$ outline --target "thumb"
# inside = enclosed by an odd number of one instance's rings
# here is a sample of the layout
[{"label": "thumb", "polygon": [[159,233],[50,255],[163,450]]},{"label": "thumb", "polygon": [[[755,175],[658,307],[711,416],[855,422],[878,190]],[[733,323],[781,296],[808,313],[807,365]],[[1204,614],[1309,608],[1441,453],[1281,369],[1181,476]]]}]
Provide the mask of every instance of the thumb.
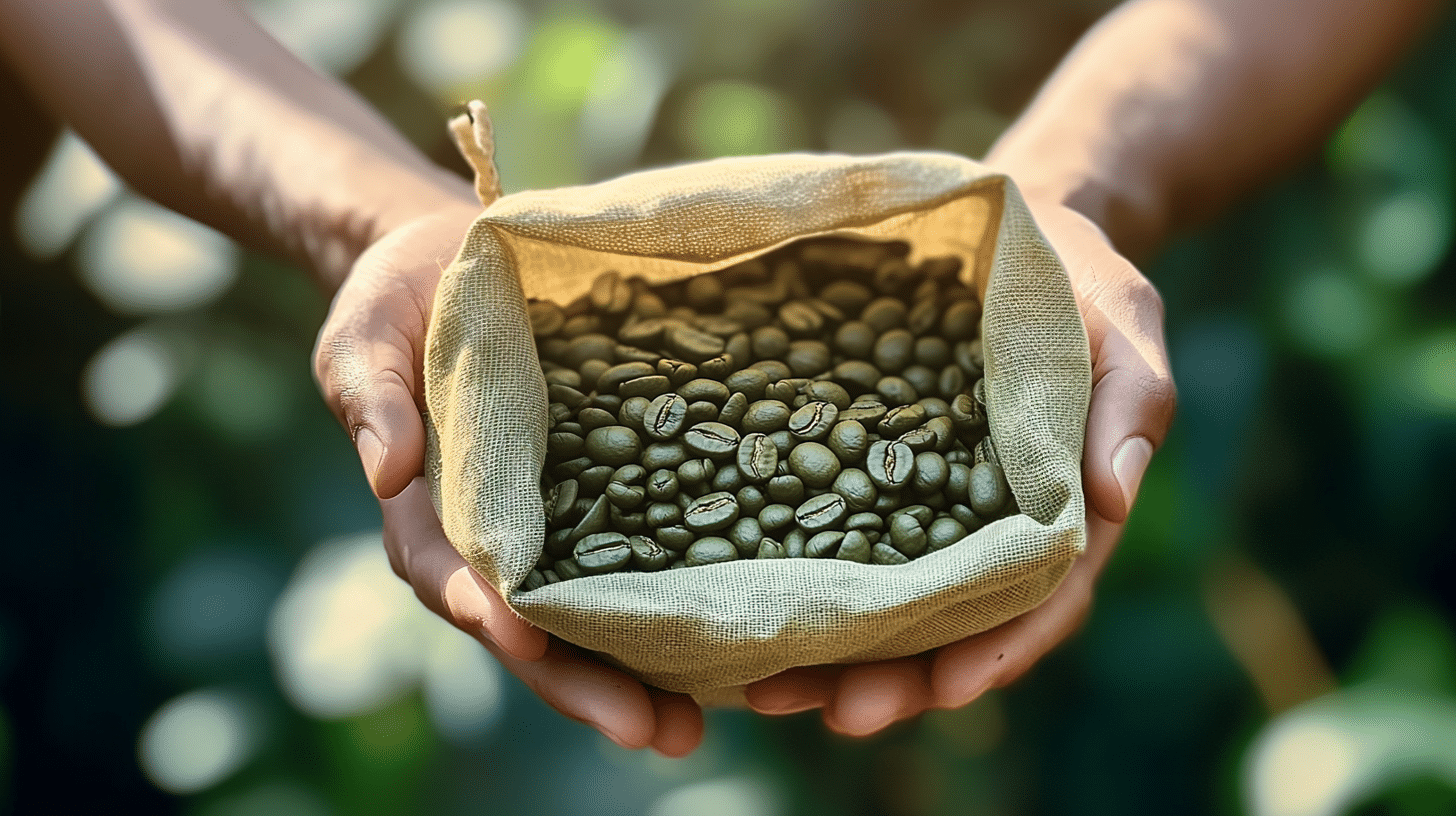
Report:
[{"label": "thumb", "polygon": [[315,375],[327,403],[348,432],[355,445],[365,474],[379,499],[394,498],[423,470],[425,433],[415,394],[416,380],[413,350],[399,345],[401,331],[383,315],[391,310],[389,302],[374,302],[368,310],[351,309],[347,293],[343,293],[321,331],[314,359]]},{"label": "thumb", "polygon": [[1109,330],[1103,338],[1094,369],[1094,380],[1083,461],[1084,482],[1093,510],[1104,519],[1118,524],[1125,520],[1135,500],[1142,478],[1156,448],[1161,445],[1171,424],[1175,408],[1175,392],[1165,359],[1150,364],[1121,332]]}]

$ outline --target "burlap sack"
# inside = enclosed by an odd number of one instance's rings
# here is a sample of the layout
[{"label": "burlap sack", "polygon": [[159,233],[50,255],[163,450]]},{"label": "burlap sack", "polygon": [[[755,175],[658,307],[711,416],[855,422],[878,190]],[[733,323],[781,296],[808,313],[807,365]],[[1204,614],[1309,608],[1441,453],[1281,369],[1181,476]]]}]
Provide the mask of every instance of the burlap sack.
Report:
[{"label": "burlap sack", "polygon": [[[1056,587],[1086,544],[1080,462],[1090,387],[1089,347],[1066,272],[1038,230],[1013,183],[973,162],[953,155],[918,152],[876,156],[780,155],[724,159],[643,172],[588,186],[517,193],[495,200],[474,224],[458,256],[441,278],[428,339],[425,373],[430,439],[428,475],[446,535],[472,566],[526,619],[567,641],[600,653],[656,687],[695,694],[746,683],[794,666],[869,661],[915,654],[981,632],[1035,607]],[[543,550],[544,522],[539,483],[547,433],[546,388],[525,310],[527,297],[567,303],[587,291],[591,278],[608,268],[658,284],[726,267],[798,239],[827,234],[909,242],[912,261],[954,253],[966,261],[961,277],[983,294],[987,398],[991,435],[1022,513],[993,523],[952,546],[896,567],[816,559],[752,560],[652,573],[620,573],[566,580],[527,593],[517,590]],[[475,161],[489,163],[488,130],[462,128],[487,143],[462,146]]]}]

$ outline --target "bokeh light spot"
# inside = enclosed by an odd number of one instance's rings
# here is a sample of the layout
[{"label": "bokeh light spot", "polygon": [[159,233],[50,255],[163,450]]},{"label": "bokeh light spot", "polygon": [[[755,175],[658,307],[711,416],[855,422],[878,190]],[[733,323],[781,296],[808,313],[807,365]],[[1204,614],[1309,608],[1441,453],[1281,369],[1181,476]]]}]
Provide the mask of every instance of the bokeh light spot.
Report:
[{"label": "bokeh light spot", "polygon": [[504,689],[499,665],[473,638],[451,627],[442,626],[434,639],[426,659],[423,682],[425,704],[430,720],[441,735],[457,743],[467,743],[486,733],[499,716],[504,700]]},{"label": "bokeh light spot", "polygon": [[1375,304],[1354,280],[1334,269],[1320,269],[1301,277],[1291,286],[1285,301],[1285,318],[1288,329],[1295,340],[1308,351],[1319,355],[1338,356],[1348,355],[1368,345],[1377,330],[1378,318]]},{"label": "bokeh light spot", "polygon": [[316,791],[299,783],[289,780],[271,780],[239,793],[230,795],[210,802],[199,812],[200,816],[332,816],[333,812],[324,798]]},{"label": "bokeh light spot", "polygon": [[443,0],[422,5],[411,11],[400,30],[399,47],[401,67],[420,86],[443,98],[451,95],[451,89],[463,84],[480,81],[505,70],[514,62],[522,47],[528,23],[517,5],[493,0]]},{"label": "bokeh light spot", "polygon": [[198,223],[149,202],[130,197],[102,214],[84,235],[78,260],[82,279],[89,289],[112,309],[125,315],[181,311],[204,305],[226,291],[237,277],[237,260],[235,246],[222,235]]},{"label": "bokeh light spot", "polygon": [[143,771],[158,787],[175,794],[195,793],[210,788],[242,767],[255,749],[257,742],[247,705],[233,694],[221,690],[203,689],[187,693],[171,700],[158,709],[143,727],[139,742],[139,758]]},{"label": "bokeh light spot", "polygon": [[175,391],[180,379],[180,364],[177,356],[160,336],[144,327],[119,336],[98,350],[83,370],[81,388],[84,402],[91,415],[100,423],[114,427],[131,426],[147,420],[165,405]]},{"label": "bokeh light spot", "polygon": [[1449,203],[1435,196],[1421,191],[1406,191],[1390,197],[1377,205],[1362,224],[1357,235],[1357,253],[1362,264],[1377,280],[1396,285],[1411,285],[1425,279],[1440,263],[1451,245],[1452,219]]},{"label": "bokeh light spot", "polygon": [[759,780],[747,777],[729,777],[690,784],[671,790],[657,799],[648,809],[648,816],[776,816],[784,811],[783,804],[775,793]]},{"label": "bokeh light spot", "polygon": [[344,75],[355,69],[368,58],[392,20],[400,0],[249,0],[251,12],[260,25],[302,60],[326,73]]},{"label": "bokeh light spot", "polygon": [[1421,407],[1438,412],[1456,413],[1456,329],[1446,329],[1430,336],[1418,344],[1411,353],[1409,361],[1410,380],[1410,393]]},{"label": "bokeh light spot", "polygon": [[661,100],[672,77],[658,50],[647,36],[638,34],[625,37],[597,71],[583,107],[581,122],[581,145],[596,172],[604,174],[625,169],[637,161],[655,117]]},{"label": "bokeh light spot", "polygon": [[67,248],[83,226],[122,189],[119,180],[89,146],[71,131],[67,130],[61,134],[40,172],[23,194],[17,212],[16,233],[21,247],[34,258],[45,260],[56,257]]},{"label": "bokeh light spot", "polygon": [[272,568],[262,560],[257,550],[204,549],[192,554],[161,581],[156,590],[147,615],[152,645],[165,662],[191,665],[210,660],[229,657],[263,645],[270,602],[281,584]]},{"label": "bokeh light spot", "polygon": [[1259,812],[1268,816],[1313,816],[1329,812],[1330,804],[1339,800],[1356,766],[1358,748],[1352,736],[1331,724],[1317,721],[1296,721],[1275,734],[1264,746],[1259,764],[1268,770],[1259,777],[1265,782],[1256,795],[1261,803]]},{"label": "bokeh light spot", "polygon": [[696,88],[685,101],[679,113],[677,132],[681,142],[692,155],[702,158],[770,153],[802,146],[804,129],[799,113],[791,102],[773,90],[749,83],[734,81],[715,81]]},{"label": "bokeh light spot", "polygon": [[222,433],[241,443],[256,442],[283,431],[288,424],[294,405],[292,392],[279,369],[249,348],[229,342],[218,342],[210,347],[200,365],[195,382],[190,382],[189,389],[205,414]]},{"label": "bokeh light spot", "polygon": [[538,25],[524,62],[523,89],[535,105],[546,111],[565,112],[575,111],[585,100],[592,87],[597,71],[612,53],[622,32],[605,20],[586,14],[584,9],[575,9],[571,12],[546,18]]}]

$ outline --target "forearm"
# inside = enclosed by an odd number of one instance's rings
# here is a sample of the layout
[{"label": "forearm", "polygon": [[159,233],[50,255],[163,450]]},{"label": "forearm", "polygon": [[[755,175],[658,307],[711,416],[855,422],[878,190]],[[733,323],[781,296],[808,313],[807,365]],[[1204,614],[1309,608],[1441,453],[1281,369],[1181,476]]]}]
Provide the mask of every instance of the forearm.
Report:
[{"label": "forearm", "polygon": [[429,162],[348,88],[309,69],[263,31],[236,4],[214,0],[118,0],[42,3],[0,0],[0,50],[40,99],[81,134],[126,181],[144,194],[252,245],[290,256],[310,268],[329,292],[336,288],[355,256],[382,233],[429,208],[470,199],[469,186]]},{"label": "forearm", "polygon": [[1153,250],[1177,227],[1209,216],[1317,144],[1393,65],[1441,5],[1433,0],[1134,0],[1117,9],[1084,36],[1024,113],[991,150],[986,161],[1009,172],[1029,194],[1069,205],[1098,223],[1123,253],[1136,256]]}]

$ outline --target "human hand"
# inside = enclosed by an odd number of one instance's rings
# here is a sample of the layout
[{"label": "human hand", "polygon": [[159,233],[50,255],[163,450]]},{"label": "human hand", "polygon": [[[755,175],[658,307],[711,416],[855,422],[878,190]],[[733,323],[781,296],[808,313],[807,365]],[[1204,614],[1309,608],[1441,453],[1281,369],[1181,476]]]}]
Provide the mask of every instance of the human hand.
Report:
[{"label": "human hand", "polygon": [[626,748],[651,747],[668,756],[686,756],[702,741],[702,713],[690,697],[654,690],[537,629],[514,613],[491,586],[472,570],[445,537],[423,476],[425,435],[422,417],[424,340],[440,275],[453,259],[468,228],[481,211],[479,205],[467,201],[432,210],[387,232],[360,255],[339,289],[317,341],[314,370],[325,399],[353,438],[367,477],[382,505],[385,544],[392,567],[430,610],[480,641],[503,665],[564,716],[587,723]]},{"label": "human hand", "polygon": [[824,723],[835,732],[862,737],[932,708],[960,708],[989,690],[1011,683],[1078,628],[1090,611],[1095,581],[1112,553],[1153,452],[1162,442],[1174,416],[1175,396],[1162,331],[1162,300],[1147,279],[1114,249],[1102,231],[1083,215],[1061,204],[1031,201],[1030,205],[1039,226],[1068,269],[1088,336],[1092,360],[1092,393],[1083,453],[1083,485],[1087,503],[1087,550],[1044,604],[998,627],[920,655],[866,664],[794,668],[747,686],[748,705],[762,714],[787,714],[821,707]]}]

